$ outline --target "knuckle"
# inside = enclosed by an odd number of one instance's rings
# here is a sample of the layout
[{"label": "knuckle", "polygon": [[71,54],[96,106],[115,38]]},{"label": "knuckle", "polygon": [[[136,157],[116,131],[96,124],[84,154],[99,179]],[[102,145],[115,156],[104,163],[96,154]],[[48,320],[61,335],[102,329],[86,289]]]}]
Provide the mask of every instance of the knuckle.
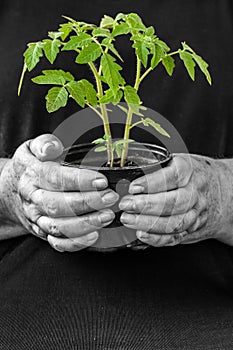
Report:
[{"label": "knuckle", "polygon": [[40,211],[39,213],[37,206],[32,203],[24,202],[23,205],[24,214],[26,217],[27,218],[33,222],[36,222],[40,216]]}]

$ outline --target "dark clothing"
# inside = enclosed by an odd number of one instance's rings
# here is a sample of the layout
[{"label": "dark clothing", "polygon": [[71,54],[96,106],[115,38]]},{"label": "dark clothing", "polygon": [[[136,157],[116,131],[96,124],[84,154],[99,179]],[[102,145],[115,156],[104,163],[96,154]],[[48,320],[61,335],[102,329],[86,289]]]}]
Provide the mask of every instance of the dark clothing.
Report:
[{"label": "dark clothing", "polygon": [[[163,248],[152,248],[139,252],[127,250],[106,254],[86,251],[60,254],[52,250],[47,243],[31,236],[0,242],[0,350],[53,349],[81,350],[104,349],[135,350],[164,349],[221,350],[233,348],[233,248],[211,240],[192,245]],[[232,63],[233,41],[232,2],[227,0],[186,1],[182,0],[106,1],[101,0],[85,1],[41,0],[37,2],[13,0],[2,0],[0,15],[1,38],[0,53],[1,66],[0,123],[1,127],[0,148],[3,156],[9,155],[24,141],[45,132],[52,132],[59,123],[78,109],[72,101],[67,109],[62,109],[53,116],[48,116],[43,98],[47,90],[44,86],[38,86],[31,83],[30,78],[41,72],[41,66],[27,78],[20,99],[16,94],[25,43],[46,37],[47,30],[56,30],[62,14],[90,22],[97,22],[103,14],[114,15],[118,12],[139,12],[147,25],[152,24],[156,26],[158,36],[167,41],[174,50],[180,46],[180,41],[185,40],[209,62],[214,85],[209,87],[201,74],[197,73],[196,82],[192,83],[179,62],[172,78],[166,75],[162,66],[143,83],[141,97],[145,105],[158,111],[173,123],[184,139],[190,152],[215,156],[232,156],[233,107],[232,98],[233,67]],[[133,81],[134,73],[131,51],[122,42],[121,48],[126,65],[124,75]],[[58,59],[56,68],[72,69],[69,62]],[[51,67],[43,61],[43,69]],[[84,69],[78,73],[91,72]]]}]

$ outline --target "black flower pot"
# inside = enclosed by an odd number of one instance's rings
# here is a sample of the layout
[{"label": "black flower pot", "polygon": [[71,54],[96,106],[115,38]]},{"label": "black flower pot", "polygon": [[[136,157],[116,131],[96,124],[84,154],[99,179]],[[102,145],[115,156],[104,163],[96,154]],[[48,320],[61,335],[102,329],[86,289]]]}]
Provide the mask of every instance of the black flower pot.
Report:
[{"label": "black flower pot", "polygon": [[[121,168],[117,165],[110,169],[106,164],[106,152],[98,153],[94,151],[95,147],[92,143],[75,145],[65,150],[63,165],[93,170],[97,171],[105,175],[108,180],[109,187],[118,193],[121,199],[124,195],[128,194],[129,184],[137,178],[149,173],[156,171],[162,167],[165,167],[171,159],[171,155],[167,149],[157,145],[142,143],[129,143],[128,159],[127,157],[126,167]],[[110,208],[115,212],[115,220],[107,227],[100,230],[100,238],[94,246],[100,248],[107,248],[138,245],[142,246],[141,242],[136,239],[135,230],[129,229],[123,226],[120,220],[121,212],[118,206],[119,202]]]}]

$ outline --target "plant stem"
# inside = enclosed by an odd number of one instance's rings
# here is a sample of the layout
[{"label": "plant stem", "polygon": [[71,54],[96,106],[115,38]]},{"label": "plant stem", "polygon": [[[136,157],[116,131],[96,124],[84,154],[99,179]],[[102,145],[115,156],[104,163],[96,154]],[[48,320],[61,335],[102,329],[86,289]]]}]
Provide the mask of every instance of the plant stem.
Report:
[{"label": "plant stem", "polygon": [[[105,134],[110,136],[109,140],[108,138],[107,141],[107,146],[108,162],[110,165],[111,168],[113,166],[114,156],[112,146],[112,139],[110,127],[109,123],[108,114],[105,105],[100,103],[101,114],[102,116],[103,121],[104,129]],[[95,77],[97,89],[99,97],[100,99],[103,95],[103,90],[101,81],[97,70],[93,62],[89,62],[89,65]]]},{"label": "plant stem", "polygon": [[[128,140],[129,138],[132,120],[133,112],[131,107],[129,107],[127,115],[124,133],[124,140]],[[136,90],[137,91],[139,87],[140,81],[141,64],[140,60],[137,55],[136,75],[134,87]],[[120,166],[123,167],[127,158],[128,152],[128,143],[125,143],[124,146],[122,153],[121,158]]]}]

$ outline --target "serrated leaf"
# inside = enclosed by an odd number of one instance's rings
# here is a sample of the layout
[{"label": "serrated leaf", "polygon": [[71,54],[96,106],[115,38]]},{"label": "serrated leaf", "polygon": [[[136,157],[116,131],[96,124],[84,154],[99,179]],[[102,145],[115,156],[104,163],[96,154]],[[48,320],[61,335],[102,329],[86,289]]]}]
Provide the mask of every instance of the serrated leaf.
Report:
[{"label": "serrated leaf", "polygon": [[89,80],[83,79],[79,81],[82,85],[83,91],[84,89],[84,94],[86,98],[87,102],[93,106],[96,106],[97,104],[97,93],[93,85],[88,81]]},{"label": "serrated leaf", "polygon": [[164,56],[164,54],[163,49],[159,46],[154,44],[152,47],[152,50],[151,67],[153,69],[157,66],[160,61]]},{"label": "serrated leaf", "polygon": [[155,37],[153,41],[154,41],[155,44],[161,48],[164,52],[165,53],[169,52],[170,50],[169,46],[163,41],[157,37]]},{"label": "serrated leaf", "polygon": [[28,48],[27,49],[24,53],[25,63],[27,67],[28,71],[32,71],[32,70],[38,63],[40,59],[43,55],[43,45],[45,45],[41,42],[36,42],[38,43],[32,43],[28,44]]},{"label": "serrated leaf", "polygon": [[92,35],[94,36],[101,37],[110,37],[110,31],[108,29],[102,28],[96,28],[92,31]]},{"label": "serrated leaf", "polygon": [[170,56],[166,56],[162,59],[162,63],[166,70],[170,77],[172,75],[175,65],[174,59]]},{"label": "serrated leaf", "polygon": [[138,14],[134,13],[131,13],[126,16],[126,21],[134,28],[132,29],[141,30],[146,30],[146,28],[142,21],[142,20]]},{"label": "serrated leaf", "polygon": [[47,95],[46,96],[46,107],[48,112],[50,113],[55,111],[62,107],[64,107],[67,103],[68,98],[68,94],[67,90],[63,87],[54,87],[49,90]]},{"label": "serrated leaf", "polygon": [[70,81],[74,80],[74,78],[71,73],[67,72],[65,72],[62,70],[44,70],[41,72],[45,75],[41,75],[36,77],[32,79],[33,82],[39,84],[47,84],[64,85],[66,81]]},{"label": "serrated leaf", "polygon": [[71,97],[83,108],[85,105],[85,97],[82,83],[79,81],[70,81],[66,86],[67,89]]},{"label": "serrated leaf", "polygon": [[107,150],[107,147],[105,146],[101,146],[97,147],[93,150],[96,152],[101,152]]},{"label": "serrated leaf", "polygon": [[146,68],[148,60],[149,51],[146,46],[146,43],[143,41],[135,41],[133,45],[131,46],[135,48],[136,52],[137,55],[145,68]]},{"label": "serrated leaf", "polygon": [[115,20],[116,22],[121,20],[124,19],[125,19],[126,15],[122,13],[118,13],[115,18]]},{"label": "serrated leaf", "polygon": [[201,71],[202,71],[205,76],[207,80],[210,85],[212,84],[212,79],[210,74],[208,70],[208,66],[209,66],[207,62],[200,56],[196,54],[192,54],[193,59],[195,60]]},{"label": "serrated leaf", "polygon": [[179,55],[185,66],[187,70],[189,75],[194,82],[195,79],[195,66],[196,66],[195,62],[192,57],[194,57],[190,53],[183,51],[180,50],[179,53]]},{"label": "serrated leaf", "polygon": [[59,40],[55,39],[51,40],[50,39],[46,39],[42,42],[44,42],[44,46],[43,47],[46,58],[48,59],[51,64],[53,64],[59,52],[59,48],[61,44],[60,44]]},{"label": "serrated leaf", "polygon": [[123,94],[122,90],[119,90],[114,94],[111,89],[108,89],[105,93],[103,97],[100,99],[100,103],[105,104],[111,103],[116,104],[118,104],[120,101],[123,95]]},{"label": "serrated leaf", "polygon": [[115,58],[110,55],[111,54],[105,53],[104,53],[101,58],[101,67],[102,65],[103,76],[106,81],[106,82],[113,91],[114,95],[119,89],[119,84],[124,84],[125,82],[123,78],[119,72],[122,68],[115,62]]},{"label": "serrated leaf", "polygon": [[108,38],[104,38],[106,39],[103,39],[102,43],[100,44],[106,47],[114,54],[122,61],[124,60],[122,58],[114,46],[112,42],[111,44],[111,42]]},{"label": "serrated leaf", "polygon": [[139,105],[140,103],[140,98],[137,93],[136,90],[136,89],[129,85],[126,85],[124,88],[124,97],[126,102],[131,105],[132,104]]},{"label": "serrated leaf", "polygon": [[60,33],[61,32],[62,33],[61,38],[64,41],[72,31],[73,29],[73,27],[71,23],[62,23],[64,24],[60,24],[60,28],[58,29]]},{"label": "serrated leaf", "polygon": [[105,16],[103,17],[100,23],[100,27],[103,28],[109,28],[109,27],[111,28],[115,22],[115,20],[111,17],[107,15],[103,15]]},{"label": "serrated leaf", "polygon": [[61,37],[62,35],[62,33],[58,31],[59,32],[50,32],[52,31],[48,32],[48,36],[52,39],[57,39]]},{"label": "serrated leaf", "polygon": [[182,42],[182,46],[184,50],[190,51],[191,53],[195,53],[193,49],[187,44],[185,43],[187,42]]},{"label": "serrated leaf", "polygon": [[161,134],[164,136],[169,137],[170,139],[170,135],[166,132],[167,131],[163,129],[160,124],[157,123],[152,119],[148,117],[143,119],[141,120],[143,120],[153,127],[156,130]]},{"label": "serrated leaf", "polygon": [[81,64],[89,63],[90,62],[94,61],[99,57],[101,56],[102,51],[100,45],[96,44],[98,43],[92,43],[92,42],[87,45],[88,46],[83,47],[82,51],[81,51],[77,57],[75,62]]},{"label": "serrated leaf", "polygon": [[124,22],[120,22],[122,23],[116,25],[113,30],[112,35],[114,37],[124,34],[128,34],[130,32],[130,28],[128,24]]},{"label": "serrated leaf", "polygon": [[92,39],[90,35],[86,33],[80,32],[79,34],[75,36],[71,36],[69,41],[63,46],[62,51],[67,51],[74,50],[81,47],[86,45],[91,42]]}]

